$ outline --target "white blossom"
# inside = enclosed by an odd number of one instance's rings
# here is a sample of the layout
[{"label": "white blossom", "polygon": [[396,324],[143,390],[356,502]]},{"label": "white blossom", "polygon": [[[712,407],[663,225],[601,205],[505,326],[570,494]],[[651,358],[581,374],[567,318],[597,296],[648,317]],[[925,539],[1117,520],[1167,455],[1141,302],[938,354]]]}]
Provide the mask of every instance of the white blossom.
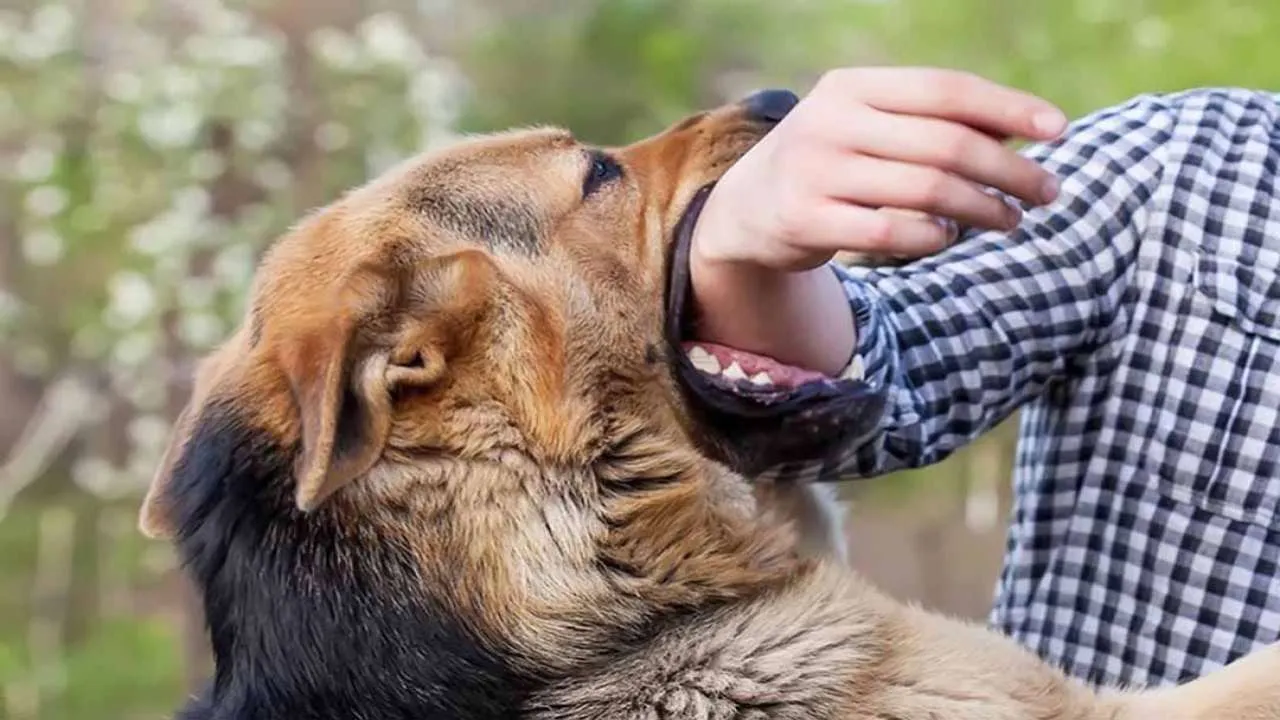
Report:
[{"label": "white blossom", "polygon": [[20,180],[33,183],[43,181],[53,173],[58,155],[57,149],[36,143],[32,143],[19,155],[15,164],[16,177]]},{"label": "white blossom", "polygon": [[107,285],[109,298],[107,312],[110,319],[109,324],[116,327],[129,327],[138,323],[152,314],[156,307],[156,297],[154,289],[150,281],[137,272],[126,270],[114,274]]},{"label": "white blossom", "polygon": [[134,418],[129,425],[128,432],[131,440],[136,448],[158,454],[163,448],[168,439],[170,424],[163,416],[151,414],[143,414]]},{"label": "white blossom", "polygon": [[238,145],[242,148],[256,152],[264,149],[281,134],[282,128],[278,121],[274,121],[258,118],[254,118],[238,124],[235,138]]},{"label": "white blossom", "polygon": [[80,459],[74,463],[71,472],[72,478],[76,485],[87,492],[101,498],[107,498],[113,496],[113,489],[118,487],[118,471],[104,458],[90,456]]},{"label": "white blossom", "polygon": [[210,348],[223,338],[226,328],[224,321],[217,315],[210,312],[189,312],[182,315],[179,324],[179,335],[184,342],[195,348]]},{"label": "white blossom", "polygon": [[0,289],[0,328],[4,328],[17,320],[22,308],[22,303],[17,297],[1,288]]},{"label": "white blossom", "polygon": [[112,348],[111,355],[112,361],[124,367],[135,367],[151,357],[157,348],[158,342],[154,334],[144,330],[138,330],[126,334],[117,340]]},{"label": "white blossom", "polygon": [[191,145],[200,127],[201,119],[199,110],[191,103],[175,103],[167,106],[150,108],[142,113],[138,120],[138,129],[149,144],[159,149],[174,149]]},{"label": "white blossom", "polygon": [[177,63],[167,65],[158,70],[157,78],[159,83],[159,89],[164,99],[164,104],[183,101],[189,101],[200,96],[202,91],[202,84],[198,69],[184,64]]},{"label": "white blossom", "polygon": [[120,103],[132,103],[137,102],[142,98],[144,86],[142,79],[139,74],[130,70],[120,70],[107,76],[104,83],[104,90],[109,98]]},{"label": "white blossom", "polygon": [[67,207],[68,199],[66,191],[56,185],[41,185],[30,190],[27,194],[25,204],[28,211],[37,217],[46,218],[55,216],[62,212]]},{"label": "white blossom", "polygon": [[429,136],[433,130],[453,127],[456,123],[465,99],[465,86],[456,67],[449,63],[438,61],[425,71],[414,75],[411,79],[408,96],[409,106],[420,121],[424,134]]},{"label": "white blossom", "polygon": [[289,186],[293,180],[293,174],[289,167],[279,159],[271,158],[260,163],[254,170],[254,178],[262,186],[268,189],[278,190]]},{"label": "white blossom", "polygon": [[228,35],[221,36],[203,35],[190,37],[185,44],[186,51],[197,62],[228,67],[237,67],[252,68],[268,65],[278,59],[281,53],[279,45],[263,37]]},{"label": "white blossom", "polygon": [[215,256],[213,264],[213,275],[217,283],[222,286],[239,287],[247,285],[253,274],[256,259],[252,247],[246,244],[236,244],[224,248]]},{"label": "white blossom", "polygon": [[38,266],[52,266],[62,259],[65,253],[65,244],[63,238],[53,230],[45,228],[23,234],[22,243],[23,256],[30,264]]},{"label": "white blossom", "polygon": [[201,186],[187,186],[176,190],[173,199],[173,211],[185,217],[194,223],[209,213],[212,205],[212,199],[208,190]]},{"label": "white blossom", "polygon": [[414,66],[422,60],[424,56],[417,40],[409,34],[399,16],[391,13],[378,13],[366,18],[358,28],[358,33],[363,41],[365,51],[374,61],[408,68]]},{"label": "white blossom", "polygon": [[43,5],[35,10],[25,31],[20,30],[7,44],[9,55],[18,62],[33,64],[45,61],[73,47],[74,18],[68,8],[63,5],[50,3]]},{"label": "white blossom", "polygon": [[360,47],[351,37],[336,29],[329,27],[325,27],[314,30],[308,38],[308,45],[311,52],[320,60],[334,69],[345,70],[355,69],[362,64]]}]

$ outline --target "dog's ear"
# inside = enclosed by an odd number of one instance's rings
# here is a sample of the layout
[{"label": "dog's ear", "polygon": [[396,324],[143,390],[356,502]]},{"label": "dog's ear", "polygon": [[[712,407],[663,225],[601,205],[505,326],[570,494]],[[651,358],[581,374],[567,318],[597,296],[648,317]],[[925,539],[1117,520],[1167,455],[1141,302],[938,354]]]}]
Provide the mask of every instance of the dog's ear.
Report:
[{"label": "dog's ear", "polygon": [[299,413],[301,442],[294,469],[296,487],[295,500],[299,510],[312,511],[337,490],[368,470],[378,458],[384,446],[391,419],[391,406],[387,375],[387,357],[379,353],[363,354],[358,347],[359,318],[348,317],[336,319],[330,327],[322,327],[287,349],[281,356],[282,368],[292,389]]},{"label": "dog's ear", "polygon": [[[477,313],[485,306],[492,287],[492,265],[482,252],[464,251],[398,272],[390,278],[383,267],[377,273],[364,273],[342,304],[350,311],[340,313],[333,324],[304,338],[282,355],[282,365],[297,400],[301,423],[301,447],[295,469],[297,507],[304,512],[314,510],[339,489],[367,472],[382,455],[391,425],[393,395],[399,388],[431,386],[444,376],[449,356],[455,351],[459,337],[470,333]],[[388,348],[371,344],[360,330],[372,317],[388,311],[393,318],[395,342]]]},{"label": "dog's ear", "polygon": [[[305,308],[292,322],[302,327],[269,338],[272,373],[246,370],[246,342],[231,343],[202,364],[191,400],[178,417],[171,438],[143,504],[139,524],[143,533],[154,538],[171,538],[176,530],[169,490],[189,440],[197,430],[208,399],[216,395],[223,402],[241,405],[245,417],[272,403],[273,393],[291,396],[283,401],[295,407],[299,439],[294,471],[296,506],[305,513],[318,507],[335,492],[369,470],[381,456],[391,427],[393,396],[398,388],[429,386],[444,377],[447,360],[473,331],[477,314],[486,307],[494,278],[492,265],[483,253],[466,251],[404,269],[363,269],[347,277],[335,302]],[[283,379],[283,383],[268,380],[273,375]]]}]

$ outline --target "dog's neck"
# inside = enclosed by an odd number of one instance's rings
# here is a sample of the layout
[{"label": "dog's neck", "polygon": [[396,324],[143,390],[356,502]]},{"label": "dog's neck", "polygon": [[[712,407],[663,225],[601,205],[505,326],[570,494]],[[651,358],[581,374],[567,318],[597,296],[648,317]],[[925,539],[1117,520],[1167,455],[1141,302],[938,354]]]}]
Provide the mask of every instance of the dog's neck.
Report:
[{"label": "dog's neck", "polygon": [[[172,495],[180,504],[179,552],[202,593],[217,664],[214,686],[186,718],[338,718],[371,714],[381,718],[505,717],[548,678],[528,676],[520,667],[572,668],[601,662],[651,639],[669,624],[727,601],[763,591],[801,570],[792,539],[753,527],[744,483],[704,458],[647,432],[635,433],[582,468],[547,468],[514,452],[485,462],[406,463],[400,476],[407,504],[383,507],[367,496],[397,479],[379,476],[309,515],[295,510],[284,479],[290,471],[288,449],[265,446],[230,416],[225,422],[204,422],[186,461],[195,469]],[[558,657],[543,657],[547,632],[557,636]],[[422,695],[415,688],[451,688],[448,697]],[[341,706],[359,697],[360,708]]]}]

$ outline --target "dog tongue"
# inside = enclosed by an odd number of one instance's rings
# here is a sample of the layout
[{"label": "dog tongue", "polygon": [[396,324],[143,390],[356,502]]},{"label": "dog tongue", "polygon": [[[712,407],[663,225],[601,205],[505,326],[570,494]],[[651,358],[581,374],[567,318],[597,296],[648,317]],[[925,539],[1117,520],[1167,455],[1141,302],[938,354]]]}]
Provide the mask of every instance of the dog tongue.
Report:
[{"label": "dog tongue", "polygon": [[754,376],[761,372],[766,373],[774,385],[782,387],[798,387],[802,384],[827,378],[823,373],[812,371],[781,363],[768,357],[712,343],[698,342],[696,343],[682,343],[686,352],[695,347],[699,347],[716,358],[722,370],[736,363],[747,376]]}]

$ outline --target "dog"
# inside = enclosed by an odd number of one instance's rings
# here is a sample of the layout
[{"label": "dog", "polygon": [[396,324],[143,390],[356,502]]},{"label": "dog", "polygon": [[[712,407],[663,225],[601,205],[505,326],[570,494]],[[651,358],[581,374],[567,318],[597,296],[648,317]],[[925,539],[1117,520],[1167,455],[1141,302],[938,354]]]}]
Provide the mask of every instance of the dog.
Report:
[{"label": "dog", "polygon": [[537,127],[471,137],[398,165],[298,221],[262,257],[243,322],[198,368],[194,386],[140,510],[140,530],[173,543],[201,598],[216,666],[210,685],[176,712],[184,720],[747,718],[840,718],[948,720],[1280,720],[1280,647],[1264,648],[1204,677],[1174,688],[1094,690],[993,631],[933,614],[883,595],[844,565],[831,502],[811,485],[752,484],[747,479],[786,459],[817,458],[875,426],[874,398],[856,378],[815,378],[757,356],[746,380],[694,364],[705,347],[688,345],[690,231],[710,186],[794,106],[794,94],[774,90],[688,117],[650,138],[614,150],[585,145],[563,129]]}]

